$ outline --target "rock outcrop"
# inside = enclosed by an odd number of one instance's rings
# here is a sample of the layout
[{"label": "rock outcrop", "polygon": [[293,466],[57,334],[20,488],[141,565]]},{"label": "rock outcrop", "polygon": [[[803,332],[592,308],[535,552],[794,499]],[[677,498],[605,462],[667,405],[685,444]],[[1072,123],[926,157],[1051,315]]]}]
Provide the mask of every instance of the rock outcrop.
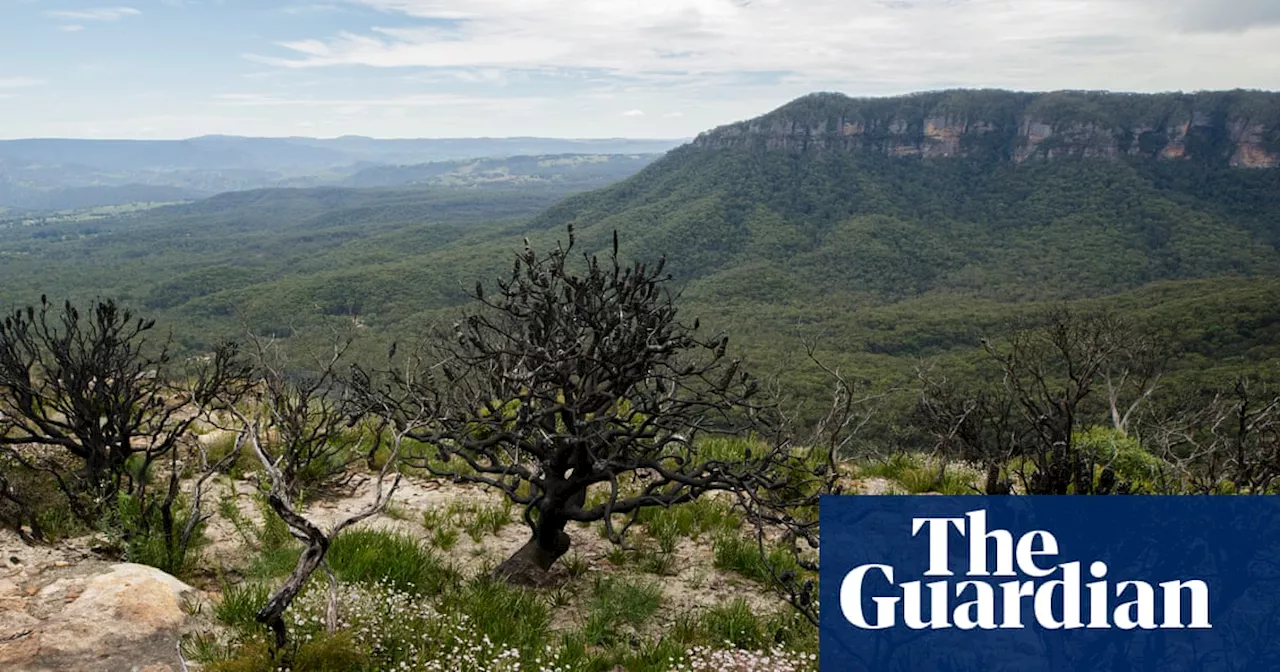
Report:
[{"label": "rock outcrop", "polygon": [[194,588],[159,570],[138,564],[110,564],[94,561],[74,563],[61,562],[45,567],[12,566],[5,575],[0,575],[0,669],[12,672],[175,672],[179,667],[177,641],[189,624],[188,607],[199,594]]},{"label": "rock outcrop", "polygon": [[699,135],[692,144],[702,149],[751,148],[799,151],[820,150],[871,151],[890,156],[930,159],[972,157],[1020,162],[1074,157],[1113,161],[1128,157],[1167,161],[1194,161],[1237,168],[1280,168],[1280,94],[1244,91],[1149,95],[1090,92],[1019,93],[1002,91],[951,91],[894,98],[856,99],[837,94],[812,94],[759,118],[722,127]]}]

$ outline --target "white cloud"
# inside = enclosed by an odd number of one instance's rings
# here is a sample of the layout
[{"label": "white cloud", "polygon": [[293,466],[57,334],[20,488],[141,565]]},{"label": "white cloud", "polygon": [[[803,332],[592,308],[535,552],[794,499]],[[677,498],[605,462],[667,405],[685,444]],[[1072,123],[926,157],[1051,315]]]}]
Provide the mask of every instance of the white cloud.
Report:
[{"label": "white cloud", "polygon": [[76,32],[84,30],[84,25],[74,24],[67,24],[58,26],[58,30],[65,32]]},{"label": "white cloud", "polygon": [[347,0],[355,4],[424,21],[418,27],[376,28],[279,43],[289,54],[256,58],[262,62],[293,69],[343,65],[510,70],[583,70],[636,79],[654,85],[686,84],[699,87],[724,76],[781,78],[801,88],[830,87],[873,92],[893,92],[949,86],[994,86],[1030,89],[1062,88],[1173,89],[1245,87],[1280,88],[1280,29],[1267,26],[1277,0],[1240,0],[1257,7],[1249,19],[1231,19],[1249,30],[1232,35],[1191,31],[1188,23],[1197,12],[1229,16],[1228,2],[1200,0],[807,0],[470,0],[464,5],[444,0]]},{"label": "white cloud", "polygon": [[76,21],[116,21],[126,17],[140,15],[142,11],[131,7],[110,7],[106,8],[75,10],[54,10],[46,12],[46,16],[53,18],[64,19]]},{"label": "white cloud", "polygon": [[280,14],[294,16],[330,13],[342,11],[343,8],[335,4],[327,3],[312,3],[308,4],[289,5],[277,8],[274,11]]},{"label": "white cloud", "polygon": [[633,109],[623,112],[623,116],[632,117],[640,117],[645,116],[645,111],[637,109]]},{"label": "white cloud", "polygon": [[550,102],[551,98],[531,97],[486,97],[455,94],[421,94],[381,97],[355,98],[313,98],[287,97],[253,93],[230,93],[217,96],[218,103],[229,106],[250,107],[297,107],[332,108],[350,111],[359,108],[410,108],[433,107],[508,109],[517,104],[529,106]]},{"label": "white cloud", "polygon": [[8,89],[25,88],[38,86],[44,83],[42,80],[26,77],[0,77],[0,89]]}]

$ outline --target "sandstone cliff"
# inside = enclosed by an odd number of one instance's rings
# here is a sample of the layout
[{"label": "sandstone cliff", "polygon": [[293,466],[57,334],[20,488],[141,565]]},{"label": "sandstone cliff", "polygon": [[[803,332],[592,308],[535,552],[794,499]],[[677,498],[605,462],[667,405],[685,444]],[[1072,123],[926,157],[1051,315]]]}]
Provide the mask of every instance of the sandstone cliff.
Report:
[{"label": "sandstone cliff", "polygon": [[1070,157],[1115,161],[1127,157],[1172,161],[1188,161],[1242,168],[1280,168],[1280,93],[1242,91],[1151,95],[1092,92],[1059,92],[1034,94],[999,91],[950,91],[891,98],[857,99],[830,93],[808,95],[757,119],[724,126],[697,136],[693,146],[710,149],[744,147],[799,151],[824,150],[850,151],[867,150],[893,156],[927,158],[966,157],[1019,162]]}]

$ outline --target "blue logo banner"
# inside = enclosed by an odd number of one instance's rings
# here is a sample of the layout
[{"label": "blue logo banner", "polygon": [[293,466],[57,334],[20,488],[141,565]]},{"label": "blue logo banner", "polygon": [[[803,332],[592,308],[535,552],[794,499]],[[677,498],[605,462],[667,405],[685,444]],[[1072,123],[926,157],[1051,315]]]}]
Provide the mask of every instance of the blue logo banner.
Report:
[{"label": "blue logo banner", "polygon": [[1158,497],[1154,496],[1036,497],[840,496],[821,499],[820,661],[823,672],[1095,672],[1280,671],[1280,497]]}]

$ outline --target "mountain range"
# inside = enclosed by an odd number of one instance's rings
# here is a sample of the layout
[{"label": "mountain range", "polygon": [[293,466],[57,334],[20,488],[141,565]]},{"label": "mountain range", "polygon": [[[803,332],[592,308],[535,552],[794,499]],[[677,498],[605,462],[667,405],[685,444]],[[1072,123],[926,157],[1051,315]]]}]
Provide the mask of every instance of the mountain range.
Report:
[{"label": "mountain range", "polygon": [[[250,192],[83,223],[69,221],[0,230],[0,283],[7,301],[28,301],[41,293],[107,293],[158,311],[186,347],[198,351],[241,319],[281,335],[326,316],[357,321],[367,333],[369,354],[454,314],[476,282],[501,276],[525,239],[537,247],[563,241],[571,224],[583,252],[604,251],[618,230],[625,256],[647,260],[666,255],[687,312],[731,334],[740,352],[799,396],[823,396],[824,377],[798,357],[800,338],[819,338],[818,356],[870,380],[903,385],[923,362],[938,360],[972,371],[981,339],[1048,305],[1117,310],[1172,337],[1184,351],[1169,385],[1190,388],[1276,365],[1280,351],[1280,95],[1260,92],[1142,95],[1077,92],[956,91],[864,100],[827,93],[807,96],[756,119],[712,129],[612,185],[588,191],[498,179],[499,188],[460,187],[424,168],[389,172],[420,183],[415,189],[278,189]],[[371,168],[354,185],[383,185],[387,169]],[[466,170],[488,172],[484,161]]]}]

